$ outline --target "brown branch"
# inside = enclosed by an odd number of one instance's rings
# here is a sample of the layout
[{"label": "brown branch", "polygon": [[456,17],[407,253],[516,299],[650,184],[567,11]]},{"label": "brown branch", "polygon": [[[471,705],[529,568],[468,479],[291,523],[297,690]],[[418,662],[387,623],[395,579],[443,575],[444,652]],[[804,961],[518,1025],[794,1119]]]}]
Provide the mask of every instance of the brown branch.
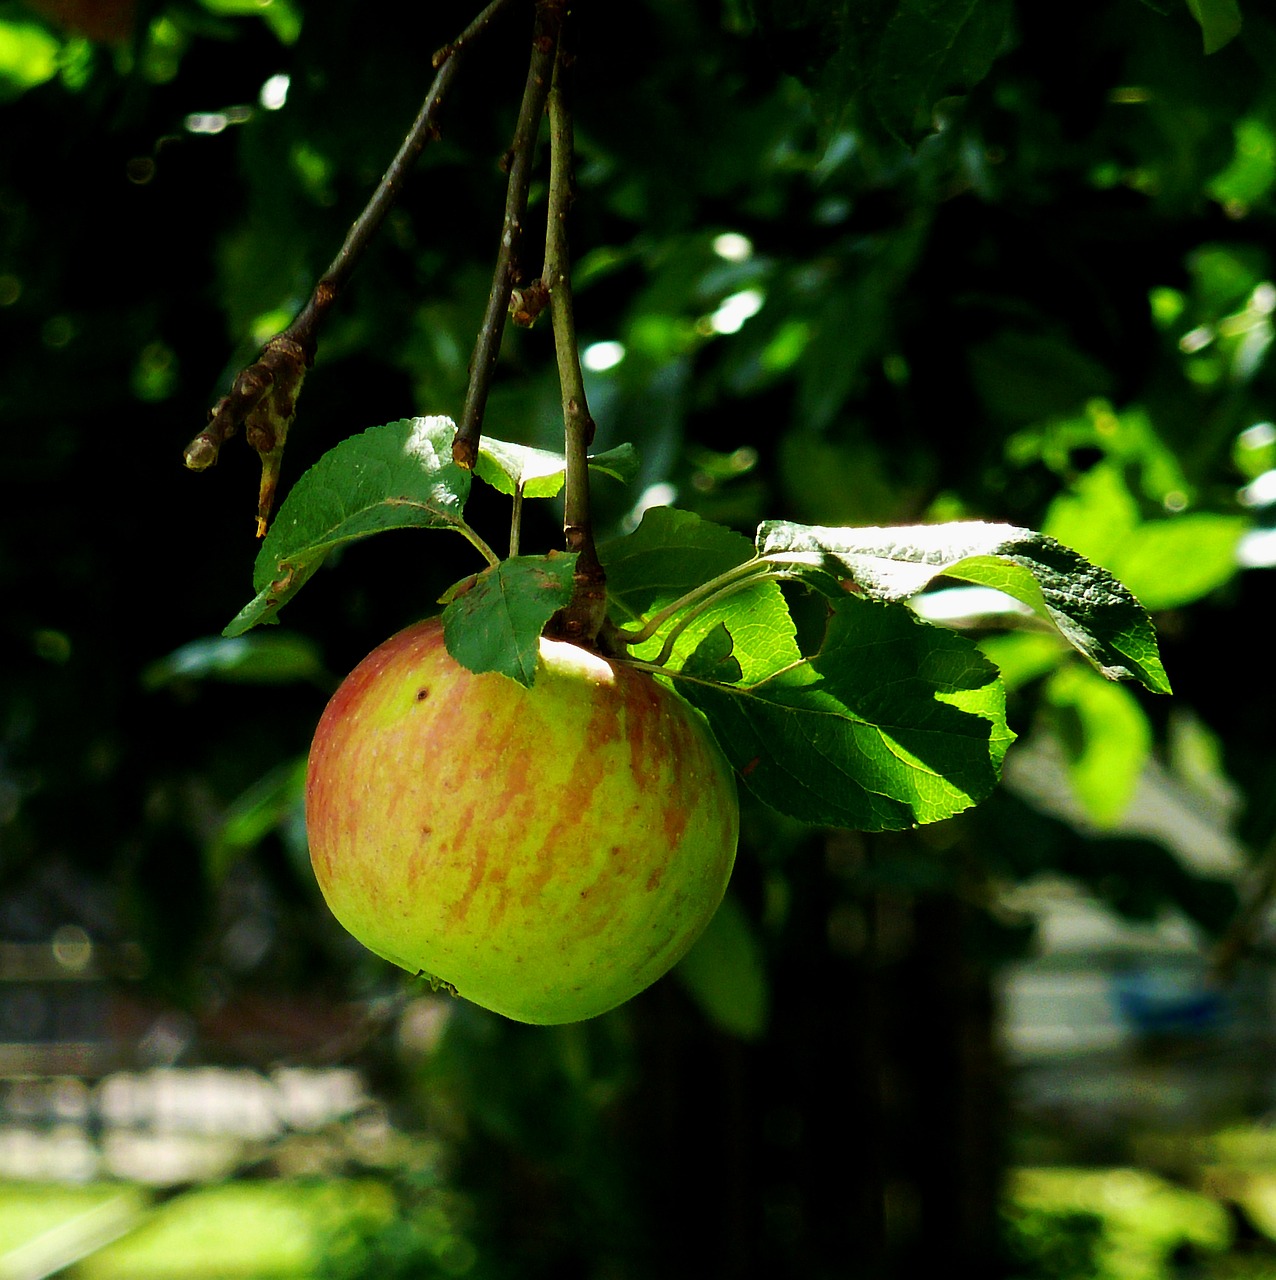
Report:
[{"label": "brown branch", "polygon": [[459,465],[471,470],[476,462],[486,403],[499,354],[505,321],[510,309],[511,294],[520,277],[519,255],[531,177],[533,156],[548,93],[567,0],[536,0],[536,15],[528,71],[516,129],[510,150],[506,199],[501,238],[487,306],[470,363],[470,374],[465,402],[453,447],[453,460]]},{"label": "brown branch", "polygon": [[304,376],[316,354],[319,329],[403,189],[411,169],[428,142],[438,136],[437,115],[470,44],[487,30],[499,13],[523,0],[492,0],[463,31],[432,56],[436,74],[415,121],[361,214],[353,223],[337,255],[316,284],[312,294],[290,325],[268,342],[259,357],[237,375],[229,394],[221,398],[210,412],[208,425],[187,445],[183,457],[188,470],[203,471],[214,464],[224,441],[243,428],[249,443],[262,457],[262,475],[257,516],[257,536],[263,536],[273,504],[283,450]]},{"label": "brown branch", "polygon": [[596,430],[588,406],[579,355],[571,280],[567,219],[574,192],[574,128],[567,83],[571,58],[561,41],[548,100],[551,148],[546,249],[542,283],[548,289],[561,392],[565,434],[564,537],[566,548],[577,553],[572,600],[552,623],[557,635],[591,647],[596,641],[606,617],[606,578],[596,550],[591,521],[588,451]]}]

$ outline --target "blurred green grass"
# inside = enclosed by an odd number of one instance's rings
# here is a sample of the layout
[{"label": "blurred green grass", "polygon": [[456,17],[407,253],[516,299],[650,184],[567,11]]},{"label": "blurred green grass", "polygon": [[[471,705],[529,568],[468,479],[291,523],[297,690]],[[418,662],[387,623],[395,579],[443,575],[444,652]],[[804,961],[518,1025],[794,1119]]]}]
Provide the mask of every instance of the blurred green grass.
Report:
[{"label": "blurred green grass", "polygon": [[77,1188],[31,1184],[0,1184],[0,1280],[13,1280],[71,1266],[76,1280],[214,1280],[286,1280],[314,1276],[325,1264],[332,1243],[347,1228],[364,1232],[389,1225],[394,1215],[394,1197],[385,1185],[370,1180],[354,1182],[241,1181],[197,1188],[156,1204],[144,1189],[107,1183]]},{"label": "blurred green grass", "polygon": [[[396,1276],[424,1267],[429,1275],[485,1271],[476,1252],[444,1249],[454,1230],[445,1213],[416,1204],[418,1218],[409,1234],[400,1200],[390,1183],[369,1179],[241,1180],[199,1187],[167,1197],[122,1182],[72,1186],[14,1182],[0,1183],[0,1280],[30,1280],[55,1273],[81,1280],[308,1280],[327,1275]],[[1144,1169],[1041,1167],[1014,1170],[1005,1200],[1013,1280],[1174,1280],[1187,1274],[1206,1280],[1250,1280],[1276,1276],[1276,1164],[1256,1159],[1252,1142],[1220,1144],[1208,1154],[1243,1149],[1246,1161],[1197,1164],[1195,1187]],[[428,1225],[431,1240],[425,1248],[421,1233]]]}]

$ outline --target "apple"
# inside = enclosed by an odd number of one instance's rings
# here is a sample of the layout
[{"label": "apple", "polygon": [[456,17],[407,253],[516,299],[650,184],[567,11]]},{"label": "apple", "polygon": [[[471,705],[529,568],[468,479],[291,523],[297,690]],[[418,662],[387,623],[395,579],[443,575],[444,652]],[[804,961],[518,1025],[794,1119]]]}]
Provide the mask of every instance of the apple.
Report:
[{"label": "apple", "polygon": [[466,999],[519,1021],[548,1024],[585,1020],[619,1005],[658,979],[685,954],[719,906],[732,870],[738,836],[738,799],[733,775],[700,714],[646,673],[569,643],[541,639],[536,677],[530,689],[498,673],[474,674],[449,656],[437,617],[407,628],[372,651],[344,681],[321,716],[310,753],[306,781],[306,822],[314,873],[332,912],[347,930],[384,959],[447,984]]}]

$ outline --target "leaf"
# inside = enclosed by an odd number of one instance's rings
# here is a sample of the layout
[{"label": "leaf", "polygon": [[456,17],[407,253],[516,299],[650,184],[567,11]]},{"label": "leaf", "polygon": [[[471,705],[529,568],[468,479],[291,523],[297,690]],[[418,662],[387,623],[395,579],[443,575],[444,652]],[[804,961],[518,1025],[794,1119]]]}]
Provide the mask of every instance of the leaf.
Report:
[{"label": "leaf", "polygon": [[908,608],[849,597],[837,603],[819,654],[740,690],[680,680],[679,691],[705,713],[728,759],[760,801],[806,823],[873,831],[896,830],[949,817],[984,799],[995,787],[1004,753],[1013,737],[1005,722],[1004,695],[997,673],[972,642],[954,633],[922,622]]},{"label": "leaf", "polygon": [[469,491],[470,473],[451,462],[451,443],[456,428],[449,418],[438,416],[407,419],[369,429],[338,444],[319,459],[293,486],[263,542],[254,567],[253,583],[257,595],[222,632],[232,638],[261,623],[274,621],[279,608],[294,596],[335,547],[378,533],[400,528],[465,528],[462,512]]},{"label": "leaf", "polygon": [[293,821],[304,822],[302,814],[307,757],[304,755],[276,768],[256,781],[232,802],[225,813],[222,824],[205,855],[205,867],[213,883],[221,883],[239,856],[257,846],[269,834]]},{"label": "leaf", "polygon": [[1242,17],[1237,0],[1187,0],[1188,8],[1201,28],[1205,53],[1209,55],[1218,51],[1239,34],[1242,26]]},{"label": "leaf", "polygon": [[[614,619],[623,623],[649,616],[701,586],[755,559],[755,550],[745,536],[686,511],[664,507],[648,509],[635,533],[603,544],[598,551],[607,575],[609,598]],[[693,653],[704,638],[719,625],[724,623],[734,644],[732,651],[744,681],[755,681],[800,658],[789,610],[776,581],[756,581],[707,605],[680,633],[668,665],[677,670]],[[630,649],[634,656],[648,660],[658,655],[666,639],[685,611],[664,624],[651,639]]]},{"label": "leaf", "polygon": [[154,689],[182,680],[216,680],[235,683],[280,684],[298,681],[325,682],[327,673],[316,645],[311,639],[295,633],[282,632],[230,638],[210,637],[189,642],[165,657],[149,665],[142,674],[144,687]]},{"label": "leaf", "polygon": [[797,0],[752,0],[764,38],[784,58],[787,68],[814,88],[818,115],[830,123],[845,118],[848,106],[862,104],[861,116],[872,113],[892,135],[911,144],[933,127],[934,105],[944,97],[970,90],[986,76],[1002,46],[1012,17],[1008,0]]},{"label": "leaf", "polygon": [[932,130],[935,105],[944,97],[967,92],[984,79],[1000,51],[1011,20],[1011,9],[1006,0],[901,0],[892,10],[867,64],[868,95],[883,125],[895,136],[910,143]]},{"label": "leaf", "polygon": [[528,687],[534,683],[541,633],[551,617],[571,600],[576,554],[553,553],[544,557],[513,557],[477,575],[471,587],[451,600],[442,615],[446,648],[455,660],[476,673],[496,671]]},{"label": "leaf", "polygon": [[1070,650],[1062,644],[1056,634],[1020,631],[984,636],[979,641],[980,650],[998,667],[1006,692],[1011,693],[1052,672],[1068,659]]},{"label": "leaf", "polygon": [[[521,484],[525,498],[545,498],[555,496],[561,489],[565,480],[566,460],[562,454],[504,441],[482,437],[474,473],[502,493],[513,496]],[[640,464],[638,453],[633,445],[627,443],[589,458],[590,468],[627,484],[637,476]]]},{"label": "leaf", "polygon": [[849,582],[872,599],[898,602],[920,592],[941,575],[995,588],[1029,606],[1110,679],[1136,679],[1155,692],[1169,692],[1169,683],[1160,659],[1150,617],[1131,592],[1111,574],[1046,535],[1008,525],[973,522],[889,528],[832,528],[764,521],[757,534],[758,549],[768,560],[810,571],[812,584],[823,587],[830,575]]},{"label": "leaf", "polygon": [[1250,523],[1245,517],[1199,512],[1142,523],[1113,558],[1112,569],[1148,609],[1160,610],[1180,607],[1199,599],[1231,580],[1239,571],[1238,547]]},{"label": "leaf", "polygon": [[1057,671],[1046,684],[1045,701],[1052,707],[1068,761],[1068,773],[1076,795],[1096,825],[1111,826],[1118,822],[1128,806],[1151,749],[1151,730],[1146,715],[1129,689],[1104,681],[1089,669],[1073,662]]},{"label": "leaf", "polygon": [[738,901],[729,892],[702,935],[673,972],[711,1022],[721,1030],[745,1040],[756,1040],[764,1034],[768,1020],[770,997],[768,977],[760,943]]},{"label": "leaf", "polygon": [[1043,531],[1114,574],[1148,609],[1176,608],[1205,596],[1234,577],[1239,570],[1237,548],[1250,523],[1245,517],[1203,512],[1184,513],[1143,522],[1118,466],[1109,463],[1094,467],[1068,493],[1054,499],[1043,523]]}]

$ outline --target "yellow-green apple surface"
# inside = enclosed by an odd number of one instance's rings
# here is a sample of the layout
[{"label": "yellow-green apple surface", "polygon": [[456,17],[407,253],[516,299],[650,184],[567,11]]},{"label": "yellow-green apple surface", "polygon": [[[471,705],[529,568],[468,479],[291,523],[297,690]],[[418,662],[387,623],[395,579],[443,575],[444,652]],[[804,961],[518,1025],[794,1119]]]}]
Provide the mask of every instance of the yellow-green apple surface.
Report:
[{"label": "yellow-green apple surface", "polygon": [[464,998],[520,1021],[551,1024],[582,1020],[613,1008],[654,982],[682,957],[713,915],[726,889],[738,840],[738,803],[734,777],[699,714],[645,673],[571,644],[541,639],[535,682],[529,689],[498,673],[474,674],[449,657],[437,618],[404,629],[376,649],[348,676],[324,711],[311,747],[306,784],[307,828],[313,865],[322,892],[337,919],[371,950],[404,968],[447,982]]}]

